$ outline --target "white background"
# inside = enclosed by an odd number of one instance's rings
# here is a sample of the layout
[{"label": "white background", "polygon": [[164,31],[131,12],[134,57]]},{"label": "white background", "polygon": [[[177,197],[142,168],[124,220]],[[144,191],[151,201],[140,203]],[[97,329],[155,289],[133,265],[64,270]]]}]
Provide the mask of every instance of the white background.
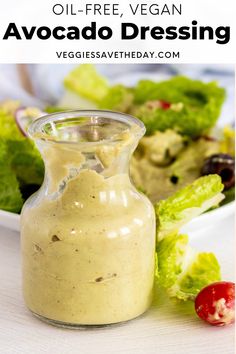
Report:
[{"label": "white background", "polygon": [[[132,16],[128,8],[128,3],[137,4],[143,1],[137,0],[109,1],[87,0],[87,3],[118,3],[125,13],[123,17],[113,16],[86,16],[82,14],[76,16],[54,15],[51,8],[57,3],[73,3],[76,8],[83,8],[86,1],[82,0],[65,1],[51,0],[34,1],[30,0],[8,0],[3,2],[0,11],[0,63],[7,63],[57,63],[79,63],[83,62],[104,63],[112,62],[121,63],[159,62],[196,63],[233,63],[235,59],[235,0],[220,1],[212,0],[201,0],[163,1],[147,0],[142,3],[150,4],[157,3],[161,6],[165,3],[170,4],[176,4],[182,3],[183,14],[172,16],[165,15],[161,16]],[[221,26],[231,26],[231,41],[227,44],[216,44],[215,40],[210,41],[186,40],[155,40],[150,38],[144,41],[136,39],[127,41],[120,41],[120,22],[132,22],[138,25],[160,26],[165,27],[173,25],[178,27],[191,24],[192,20],[197,20],[199,25],[216,27]],[[113,30],[113,37],[109,40],[61,40],[50,39],[42,41],[36,38],[32,40],[17,40],[13,38],[3,41],[2,38],[10,22],[15,22],[18,26],[47,26],[51,28],[59,25],[66,26],[78,26],[80,29],[92,21],[96,21],[98,26],[110,26]],[[84,50],[114,50],[181,51],[180,59],[126,59],[120,60],[100,59],[58,59],[55,53],[57,51],[81,51]]]}]

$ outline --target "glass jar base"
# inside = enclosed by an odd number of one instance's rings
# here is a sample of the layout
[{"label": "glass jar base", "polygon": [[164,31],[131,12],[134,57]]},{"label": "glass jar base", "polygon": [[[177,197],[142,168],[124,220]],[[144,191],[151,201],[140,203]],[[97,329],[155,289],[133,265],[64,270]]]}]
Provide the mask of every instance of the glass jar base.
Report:
[{"label": "glass jar base", "polygon": [[39,319],[44,322],[48,324],[52,325],[56,327],[68,329],[87,330],[104,328],[109,327],[114,327],[123,325],[135,319],[144,315],[146,313],[141,314],[134,318],[124,321],[108,324],[98,324],[94,325],[90,324],[87,325],[70,323],[59,321],[47,318],[36,313],[30,310],[31,313]]}]

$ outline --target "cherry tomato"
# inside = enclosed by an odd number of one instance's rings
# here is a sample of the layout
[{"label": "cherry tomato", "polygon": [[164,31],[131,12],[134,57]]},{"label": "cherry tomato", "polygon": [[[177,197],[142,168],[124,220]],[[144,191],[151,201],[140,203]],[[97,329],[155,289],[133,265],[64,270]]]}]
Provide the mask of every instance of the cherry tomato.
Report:
[{"label": "cherry tomato", "polygon": [[234,310],[235,306],[235,284],[231,282],[220,281],[222,282],[216,282],[209,285],[202,289],[198,294],[195,300],[195,309],[198,316],[205,321],[212,325],[217,326],[221,326],[233,323],[235,316]]},{"label": "cherry tomato", "polygon": [[162,109],[164,110],[168,110],[170,108],[171,104],[171,103],[164,101],[161,100],[160,103]]}]

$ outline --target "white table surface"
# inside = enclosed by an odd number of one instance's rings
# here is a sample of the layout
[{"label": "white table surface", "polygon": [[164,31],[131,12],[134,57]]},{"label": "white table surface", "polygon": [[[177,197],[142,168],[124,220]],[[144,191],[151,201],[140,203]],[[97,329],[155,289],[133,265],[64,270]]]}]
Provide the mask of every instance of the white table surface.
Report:
[{"label": "white table surface", "polygon": [[[157,292],[152,308],[142,317],[123,325],[104,329],[84,330],[86,331],[60,329],[46,324],[31,315],[25,307],[23,302],[21,290],[20,247],[20,238],[18,233],[0,227],[0,354],[37,354],[41,353],[56,354],[114,354],[118,353],[151,354],[229,354],[234,353],[234,325],[222,328],[214,327],[205,324],[196,317],[191,307],[184,304],[178,305],[168,301],[163,293]],[[218,222],[211,228],[191,236],[191,243],[196,247],[202,250],[215,252],[221,264],[222,270],[222,276],[224,280],[234,280],[234,241],[233,237],[234,219],[230,217],[222,222]]]}]

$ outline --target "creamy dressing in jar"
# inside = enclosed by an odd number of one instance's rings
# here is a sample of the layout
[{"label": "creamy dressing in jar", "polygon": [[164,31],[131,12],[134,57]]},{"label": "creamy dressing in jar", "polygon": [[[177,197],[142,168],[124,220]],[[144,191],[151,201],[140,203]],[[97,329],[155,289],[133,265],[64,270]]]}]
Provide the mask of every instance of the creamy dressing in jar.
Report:
[{"label": "creamy dressing in jar", "polygon": [[148,309],[152,299],[155,255],[155,216],[153,206],[147,198],[136,190],[129,178],[129,163],[130,157],[144,131],[142,124],[134,118],[116,113],[99,111],[78,111],[41,118],[31,126],[30,133],[35,139],[44,159],[46,170],[44,183],[40,190],[25,203],[21,218],[21,227],[23,262],[23,287],[25,302],[30,310],[41,318],[54,324],[71,327],[86,325],[105,325],[129,320],[138,316]]}]

